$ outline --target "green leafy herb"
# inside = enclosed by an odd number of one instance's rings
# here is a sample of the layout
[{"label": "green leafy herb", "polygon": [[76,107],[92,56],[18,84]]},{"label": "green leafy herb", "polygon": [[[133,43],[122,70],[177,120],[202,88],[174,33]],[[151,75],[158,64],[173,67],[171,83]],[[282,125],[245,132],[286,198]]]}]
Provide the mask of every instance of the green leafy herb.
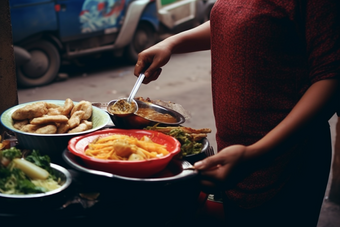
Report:
[{"label": "green leafy herb", "polygon": [[32,150],[31,154],[26,157],[25,159],[42,168],[49,172],[51,176],[55,181],[57,178],[54,171],[50,166],[50,157],[47,155],[40,155],[39,151],[37,150]]},{"label": "green leafy herb", "polygon": [[21,150],[14,147],[11,147],[11,148],[0,151],[0,155],[1,159],[3,157],[8,159],[11,160],[15,158],[19,158],[23,155],[22,154]]},{"label": "green leafy herb", "polygon": [[[31,180],[21,169],[17,168],[12,160],[15,158],[21,158],[22,155],[21,150],[13,147],[12,148],[0,151],[0,193],[15,194],[24,194],[41,193],[49,191],[45,187],[36,186]],[[28,161],[44,169],[49,172],[53,180],[57,181],[57,177],[54,171],[50,166],[50,160],[49,156],[45,155],[40,155],[38,150],[33,150],[32,153],[25,158]]]},{"label": "green leafy herb", "polygon": [[14,168],[1,168],[0,171],[0,192],[10,192],[12,191],[21,192],[21,194],[37,193],[46,192],[46,188],[39,187],[33,184],[20,169]]}]

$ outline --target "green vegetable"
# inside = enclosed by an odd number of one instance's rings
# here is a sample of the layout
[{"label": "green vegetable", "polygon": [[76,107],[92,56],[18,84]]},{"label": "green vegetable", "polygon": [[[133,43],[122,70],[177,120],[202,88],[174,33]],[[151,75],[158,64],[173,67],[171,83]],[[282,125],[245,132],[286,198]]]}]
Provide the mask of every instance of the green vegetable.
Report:
[{"label": "green vegetable", "polygon": [[192,136],[188,133],[186,133],[182,130],[179,128],[177,129],[173,129],[168,133],[167,134],[176,138],[181,144],[181,156],[185,156],[193,154],[197,154],[201,152],[202,148],[202,143],[198,142],[193,140]]},{"label": "green vegetable", "polygon": [[6,158],[10,160],[13,160],[15,158],[20,158],[22,157],[22,153],[21,150],[14,147],[11,147],[11,148],[0,151],[0,158]]},{"label": "green vegetable", "polygon": [[22,194],[37,193],[46,192],[46,189],[41,187],[36,186],[28,179],[24,173],[24,172],[19,169],[15,168],[12,169],[8,168],[0,168],[0,192],[2,193],[6,193],[10,194],[11,193]]},{"label": "green vegetable", "polygon": [[[33,150],[31,154],[26,157],[25,160],[19,159],[22,155],[20,149],[12,147],[12,148],[0,151],[0,159],[10,161],[10,162],[5,165],[0,164],[0,193],[15,194],[26,194],[47,192],[48,190],[42,187],[36,186],[31,180],[29,175],[20,169],[24,169],[26,172],[25,168],[18,168],[23,167],[31,166],[35,163],[35,167],[44,169],[42,172],[47,171],[52,179],[54,180],[58,179],[53,170],[50,166],[50,159],[48,155],[41,156],[37,150]],[[18,165],[17,161],[19,161],[19,167]]]},{"label": "green vegetable", "polygon": [[50,157],[47,155],[40,155],[39,151],[37,150],[33,150],[30,155],[28,155],[25,159],[30,162],[46,170],[51,176],[55,181],[57,178],[54,171],[50,166]]}]

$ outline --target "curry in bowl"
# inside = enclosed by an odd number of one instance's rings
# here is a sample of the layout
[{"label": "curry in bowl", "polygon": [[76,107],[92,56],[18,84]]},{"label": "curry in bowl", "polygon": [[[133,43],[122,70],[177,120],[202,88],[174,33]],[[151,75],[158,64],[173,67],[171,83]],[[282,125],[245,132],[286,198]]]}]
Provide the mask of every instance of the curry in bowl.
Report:
[{"label": "curry in bowl", "polygon": [[165,123],[176,123],[177,121],[177,119],[175,117],[168,113],[163,113],[159,112],[152,108],[147,108],[143,107],[145,108],[139,108],[135,114],[141,117],[154,121]]},{"label": "curry in bowl", "polygon": [[107,110],[113,122],[117,127],[125,129],[141,129],[148,126],[152,126],[156,124],[163,125],[172,126],[176,126],[184,123],[185,119],[183,115],[175,111],[165,107],[155,104],[138,100],[134,100],[138,103],[138,110],[134,113],[130,115],[122,117],[114,113],[111,108],[117,100],[111,100],[108,105]]}]

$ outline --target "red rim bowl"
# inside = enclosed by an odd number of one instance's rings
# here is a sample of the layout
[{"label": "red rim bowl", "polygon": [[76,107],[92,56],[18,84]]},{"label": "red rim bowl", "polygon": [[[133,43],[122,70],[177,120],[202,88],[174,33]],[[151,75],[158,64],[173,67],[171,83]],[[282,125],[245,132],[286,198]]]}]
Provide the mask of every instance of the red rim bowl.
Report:
[{"label": "red rim bowl", "polygon": [[[81,158],[88,167],[95,170],[99,170],[122,176],[133,177],[149,177],[159,172],[165,168],[175,155],[177,155],[180,151],[180,142],[175,138],[162,133],[148,130],[122,129],[105,129],[81,136],[78,136],[71,139],[68,144],[68,150],[76,156]],[[169,152],[169,154],[159,158],[137,161],[106,160],[96,158],[88,156],[84,153],[89,143],[90,143],[99,136],[102,137],[113,135],[114,134],[129,135],[141,139],[144,135],[151,138],[153,142],[164,145]]]}]

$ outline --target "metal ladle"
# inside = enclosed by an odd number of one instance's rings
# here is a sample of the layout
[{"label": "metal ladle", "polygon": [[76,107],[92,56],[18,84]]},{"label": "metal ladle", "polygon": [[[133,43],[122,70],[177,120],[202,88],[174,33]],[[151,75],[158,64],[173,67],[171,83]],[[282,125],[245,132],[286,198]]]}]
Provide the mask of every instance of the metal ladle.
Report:
[{"label": "metal ladle", "polygon": [[144,73],[141,73],[138,78],[128,98],[126,98],[120,99],[115,102],[111,108],[114,109],[116,108],[120,111],[118,112],[114,112],[114,114],[120,116],[124,116],[135,113],[138,109],[138,105],[134,98],[139,88],[145,77]]}]

